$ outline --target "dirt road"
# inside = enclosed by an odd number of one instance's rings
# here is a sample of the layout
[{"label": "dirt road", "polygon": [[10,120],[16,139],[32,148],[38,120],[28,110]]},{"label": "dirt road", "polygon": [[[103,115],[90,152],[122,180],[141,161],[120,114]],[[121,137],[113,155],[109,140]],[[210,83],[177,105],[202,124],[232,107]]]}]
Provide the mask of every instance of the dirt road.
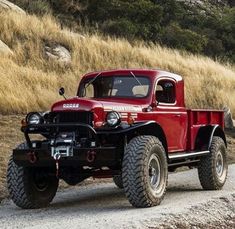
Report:
[{"label": "dirt road", "polygon": [[143,209],[136,209],[130,206],[122,190],[117,189],[112,183],[105,183],[72,188],[64,191],[60,191],[49,208],[37,210],[21,210],[8,200],[5,200],[0,207],[0,222],[1,228],[70,228],[113,228],[159,228],[163,227],[172,228],[203,228],[206,224],[206,228],[213,228],[219,226],[222,228],[235,228],[235,165],[229,166],[229,175],[226,185],[222,191],[203,191],[199,183],[197,175],[197,170],[193,170],[171,174],[169,177],[169,183],[167,195],[161,205],[153,208]]}]

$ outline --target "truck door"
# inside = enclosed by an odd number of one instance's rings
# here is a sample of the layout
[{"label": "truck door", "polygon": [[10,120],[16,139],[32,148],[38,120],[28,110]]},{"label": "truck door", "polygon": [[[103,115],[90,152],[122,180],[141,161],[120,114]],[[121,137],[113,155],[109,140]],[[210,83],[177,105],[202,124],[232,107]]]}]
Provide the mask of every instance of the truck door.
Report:
[{"label": "truck door", "polygon": [[177,97],[177,88],[177,83],[172,79],[163,78],[158,81],[156,85],[155,96],[156,101],[156,105],[153,111],[154,115],[153,119],[161,125],[167,137],[168,149],[169,152],[180,151],[186,151],[187,128],[188,122],[187,117],[187,113],[185,107],[179,107],[178,104],[177,99],[185,99]]}]

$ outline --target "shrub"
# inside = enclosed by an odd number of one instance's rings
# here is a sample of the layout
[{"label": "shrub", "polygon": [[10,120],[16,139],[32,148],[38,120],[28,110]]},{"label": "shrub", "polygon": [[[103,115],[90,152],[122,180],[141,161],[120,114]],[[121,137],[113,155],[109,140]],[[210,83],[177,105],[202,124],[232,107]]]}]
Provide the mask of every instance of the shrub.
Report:
[{"label": "shrub", "polygon": [[198,34],[197,33],[187,29],[182,29],[179,25],[175,24],[172,24],[167,27],[166,28],[163,33],[161,39],[162,43],[166,44],[170,47],[173,47],[179,49],[183,49],[189,51],[193,53],[198,53],[202,52],[207,43],[207,40],[205,36]]},{"label": "shrub", "polygon": [[122,20],[114,21],[105,21],[101,27],[104,32],[108,34],[117,36],[118,37],[124,37],[128,39],[133,39],[136,35],[138,31],[137,27],[136,27],[133,23],[126,19],[120,19]]},{"label": "shrub", "polygon": [[52,10],[50,5],[50,1],[46,0],[32,0],[34,1],[26,0],[14,0],[10,2],[12,2],[19,6],[20,7],[26,10],[27,12],[32,13],[39,15],[50,14],[52,13]]}]

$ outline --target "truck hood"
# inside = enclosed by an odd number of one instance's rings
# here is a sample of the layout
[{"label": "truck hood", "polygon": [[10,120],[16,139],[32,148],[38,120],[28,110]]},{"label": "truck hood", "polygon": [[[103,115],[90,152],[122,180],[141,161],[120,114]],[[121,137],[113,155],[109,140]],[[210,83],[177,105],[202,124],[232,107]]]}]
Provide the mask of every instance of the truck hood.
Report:
[{"label": "truck hood", "polygon": [[74,98],[63,100],[56,103],[52,106],[51,110],[55,112],[62,111],[90,111],[95,109],[93,108],[102,108],[103,110],[103,106],[102,103],[99,102],[94,100],[79,98],[78,97],[74,97]]},{"label": "truck hood", "polygon": [[115,110],[113,111],[124,112],[138,112],[142,111],[142,106],[137,104],[135,101],[131,100],[126,103],[121,102],[112,100],[113,101],[107,101],[99,99],[91,99],[85,98],[76,97],[69,99],[60,101],[56,103],[52,106],[51,110],[55,112],[62,111],[88,111],[101,110],[101,109],[105,112]]}]

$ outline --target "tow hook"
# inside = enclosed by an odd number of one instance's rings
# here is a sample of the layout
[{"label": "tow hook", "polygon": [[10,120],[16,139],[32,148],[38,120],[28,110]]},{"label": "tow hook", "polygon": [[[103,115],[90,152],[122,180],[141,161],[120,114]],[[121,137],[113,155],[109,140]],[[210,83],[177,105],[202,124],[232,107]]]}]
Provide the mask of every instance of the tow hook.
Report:
[{"label": "tow hook", "polygon": [[87,154],[87,161],[90,163],[94,162],[96,156],[96,152],[94,151],[88,151]]},{"label": "tow hook", "polygon": [[36,158],[35,152],[30,152],[28,153],[27,154],[27,155],[29,162],[33,164],[37,161],[37,156]]},{"label": "tow hook", "polygon": [[55,153],[53,157],[54,159],[54,160],[58,161],[61,157],[61,155],[58,151],[57,153]]},{"label": "tow hook", "polygon": [[59,180],[59,161],[61,157],[61,155],[58,151],[57,153],[55,153],[53,157],[55,161],[56,165],[56,176]]}]

